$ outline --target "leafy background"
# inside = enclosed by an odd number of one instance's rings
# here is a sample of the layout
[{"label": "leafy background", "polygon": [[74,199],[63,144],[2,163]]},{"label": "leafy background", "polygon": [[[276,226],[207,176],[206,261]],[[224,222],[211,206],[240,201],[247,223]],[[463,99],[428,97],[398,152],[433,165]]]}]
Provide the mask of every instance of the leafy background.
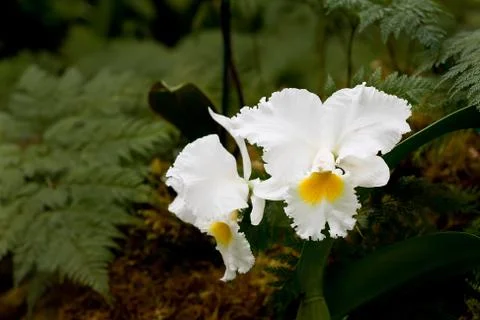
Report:
[{"label": "leafy background", "polygon": [[[168,122],[148,105],[149,88],[158,80],[172,87],[188,81],[199,87],[219,110],[222,104],[222,41],[218,0],[11,0],[0,5],[0,291],[0,319],[18,319],[28,316],[38,319],[292,319],[298,304],[298,287],[292,271],[298,260],[299,242],[292,233],[279,203],[268,206],[266,220],[258,227],[241,226],[254,244],[258,262],[253,270],[232,283],[221,284],[222,264],[211,240],[169,214],[166,208],[174,194],[162,184],[165,171],[189,136]],[[305,87],[326,99],[334,90],[364,82],[405,98],[415,105],[411,125],[417,131],[441,116],[468,105],[480,106],[480,4],[473,0],[452,1],[286,0],[232,0],[232,47],[246,105],[254,105],[262,97],[284,87]],[[363,206],[356,229],[345,240],[337,242],[328,265],[333,270],[393,242],[441,230],[479,232],[479,133],[468,129],[438,139],[409,156],[393,173],[390,185],[370,193],[361,191]],[[436,277],[403,287],[354,311],[347,319],[480,319],[480,277],[475,270],[460,275]],[[256,174],[263,175],[258,150],[251,148]],[[230,115],[240,108],[234,89],[229,98]]]}]

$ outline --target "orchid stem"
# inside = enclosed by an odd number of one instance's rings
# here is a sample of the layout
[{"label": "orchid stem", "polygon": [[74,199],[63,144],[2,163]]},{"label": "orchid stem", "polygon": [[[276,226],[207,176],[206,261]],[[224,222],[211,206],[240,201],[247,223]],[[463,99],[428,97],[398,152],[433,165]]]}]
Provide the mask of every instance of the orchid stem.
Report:
[{"label": "orchid stem", "polygon": [[395,71],[400,71],[400,67],[398,63],[397,58],[395,51],[395,45],[393,39],[390,37],[389,37],[386,44],[388,53],[392,66]]},{"label": "orchid stem", "polygon": [[323,292],[323,282],[325,270],[331,248],[333,243],[333,239],[329,237],[321,241],[309,241],[305,242],[300,258],[299,264],[297,270],[297,274],[301,289],[304,295],[297,313],[296,320],[329,320],[331,319],[328,307]]},{"label": "orchid stem", "polygon": [[316,31],[316,38],[318,54],[318,71],[319,75],[318,82],[318,91],[320,96],[323,97],[326,75],[326,56],[327,42],[326,25],[327,27],[325,12],[324,14],[323,9],[319,9],[319,18],[317,22]]},{"label": "orchid stem", "polygon": [[243,96],[243,92],[240,80],[237,69],[236,67],[232,56],[230,60],[230,71],[232,78],[234,87],[235,87],[238,99],[239,104],[239,108],[241,108],[245,106],[244,98]]},{"label": "orchid stem", "polygon": [[[230,80],[233,80],[233,84],[235,88],[239,102],[239,109],[245,105],[243,93],[239,75],[233,59],[232,49],[231,28],[231,9],[229,0],[222,0],[220,9],[221,19],[221,27],[223,42],[223,72],[222,77],[223,81],[222,96],[222,114],[228,118],[230,115],[229,101],[230,97]],[[220,136],[221,141],[226,145],[227,139],[227,133],[222,129]],[[239,157],[239,151],[236,144],[232,148],[232,152],[235,157]]]},{"label": "orchid stem", "polygon": [[229,73],[231,57],[231,29],[230,20],[231,16],[230,5],[230,0],[222,0],[220,9],[221,19],[221,28],[223,40],[223,69],[222,80],[223,84],[222,95],[222,114],[227,117],[229,113],[229,98],[230,80]]},{"label": "orchid stem", "polygon": [[347,86],[351,86],[352,75],[353,71],[353,61],[352,56],[354,39],[356,31],[358,24],[352,24],[348,41],[347,46]]},{"label": "orchid stem", "polygon": [[229,116],[228,112],[229,110],[228,106],[229,90],[229,86],[230,76],[236,91],[239,103],[239,109],[245,105],[244,100],[243,92],[239,76],[233,57],[231,30],[231,12],[229,0],[222,0],[221,7],[221,25],[223,40],[224,51],[223,62],[223,94],[222,98],[223,108],[223,115]]},{"label": "orchid stem", "polygon": [[[229,97],[230,81],[229,74],[231,50],[231,43],[230,39],[231,35],[230,24],[230,18],[231,14],[230,9],[230,4],[229,0],[222,0],[221,3],[220,9],[221,29],[223,41],[223,58],[222,81],[223,86],[222,89],[222,114],[228,117],[229,111]],[[220,135],[220,139],[225,146],[227,138],[226,130],[221,130]]]}]

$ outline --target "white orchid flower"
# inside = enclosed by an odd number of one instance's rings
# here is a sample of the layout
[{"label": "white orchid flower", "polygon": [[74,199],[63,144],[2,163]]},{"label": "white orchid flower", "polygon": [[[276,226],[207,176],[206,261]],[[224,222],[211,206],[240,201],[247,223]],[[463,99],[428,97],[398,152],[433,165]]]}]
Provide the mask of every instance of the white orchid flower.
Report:
[{"label": "white orchid flower", "polygon": [[262,98],[258,106],[253,108],[245,107],[232,120],[233,133],[246,139],[251,143],[263,147],[265,168],[272,178],[258,184],[256,191],[258,196],[272,200],[284,200],[287,204],[284,212],[293,219],[293,226],[300,237],[306,239],[321,240],[325,237],[322,232],[328,223],[329,234],[333,237],[345,236],[355,225],[354,215],[360,206],[355,193],[355,187],[376,187],[385,185],[388,181],[390,173],[387,165],[378,154],[389,152],[410,128],[406,120],[411,115],[410,106],[407,101],[361,84],[352,89],[343,89],[336,92],[323,104],[318,96],[306,90],[288,89],[273,93],[269,100]]},{"label": "white orchid flower", "polygon": [[[236,272],[244,273],[251,269],[254,263],[254,257],[251,251],[250,246],[244,234],[239,231],[236,210],[247,208],[249,195],[252,189],[252,215],[262,217],[266,201],[255,196],[254,188],[258,181],[249,181],[251,173],[251,165],[244,140],[234,136],[242,154],[243,166],[243,178],[239,176],[235,159],[221,144],[218,135],[212,134],[198,139],[187,145],[177,157],[173,165],[167,172],[167,179],[166,184],[170,186],[177,192],[177,196],[168,209],[184,221],[192,224],[204,232],[214,237],[226,267],[225,274],[221,280],[226,281],[235,278]],[[223,116],[216,114],[209,110],[213,118],[228,131],[231,132],[231,120]]]}]

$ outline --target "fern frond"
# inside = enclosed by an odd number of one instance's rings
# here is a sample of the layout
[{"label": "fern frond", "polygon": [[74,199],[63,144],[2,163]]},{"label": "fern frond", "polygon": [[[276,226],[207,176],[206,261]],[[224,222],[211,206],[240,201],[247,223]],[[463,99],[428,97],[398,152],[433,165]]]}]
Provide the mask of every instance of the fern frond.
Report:
[{"label": "fern frond", "polygon": [[359,32],[362,32],[364,29],[378,21],[380,21],[386,16],[388,12],[388,8],[385,8],[383,5],[371,3],[358,13],[360,21],[358,28]]},{"label": "fern frond", "polygon": [[69,193],[67,189],[61,188],[57,188],[41,187],[37,185],[38,189],[36,192],[28,196],[22,204],[21,210],[36,213],[34,214],[39,214],[45,211],[51,210],[53,208],[64,206],[66,205],[69,199]]},{"label": "fern frond", "polygon": [[92,202],[98,205],[105,203],[115,203],[118,201],[128,200],[138,202],[149,202],[149,187],[144,184],[145,175],[134,169],[110,166],[86,166],[72,169],[61,181],[60,183],[71,190],[73,202]]},{"label": "fern frond", "polygon": [[437,3],[431,0],[420,1],[414,0],[395,0],[388,6],[373,3],[365,7],[358,13],[360,20],[359,31],[363,31],[367,27],[375,23],[379,23],[382,38],[385,43],[390,36],[398,38],[402,33],[413,39],[417,40],[423,45],[428,48],[433,47],[438,47],[446,35],[445,25],[451,21],[452,17]]},{"label": "fern frond", "polygon": [[[61,103],[66,100],[75,101],[74,99],[78,97],[83,79],[80,73],[73,69],[66,72],[61,78],[57,78],[40,69],[35,64],[25,71],[16,86],[15,90],[10,99],[9,106],[9,110],[16,119],[31,121],[33,125],[37,125],[41,128],[50,124],[58,118],[69,113],[74,113],[77,111],[72,108],[76,105],[71,103],[68,107]],[[50,112],[45,112],[46,108]]]},{"label": "fern frond", "polygon": [[336,83],[330,74],[328,74],[325,82],[324,89],[324,93],[326,97],[328,97],[334,93],[337,89]]},{"label": "fern frond", "polygon": [[25,231],[30,234],[30,239],[21,243],[16,248],[14,258],[16,283],[20,282],[33,270],[41,273],[58,274],[62,277],[66,277],[81,284],[86,285],[103,294],[108,296],[108,271],[107,267],[114,257],[111,249],[117,247],[114,239],[120,235],[114,224],[106,218],[101,224],[91,218],[90,208],[72,207],[67,207],[45,212],[37,216],[29,224]]},{"label": "fern frond", "polygon": [[24,175],[23,171],[18,168],[10,168],[6,169],[1,167],[0,172],[0,202],[15,196],[19,189],[25,184]]},{"label": "fern frond", "polygon": [[46,143],[53,146],[68,149],[66,150],[81,152],[84,158],[94,157],[97,162],[101,159],[107,163],[117,163],[120,159],[131,161],[136,157],[145,157],[151,154],[153,150],[163,145],[167,145],[175,133],[174,128],[165,122],[142,119],[132,119],[118,115],[112,118],[70,117],[58,122],[46,131],[44,137]]},{"label": "fern frond", "polygon": [[134,117],[141,117],[150,118],[151,116],[149,109],[144,107],[146,102],[147,94],[146,88],[152,85],[150,79],[142,75],[133,74],[131,71],[137,69],[125,69],[120,73],[116,73],[104,68],[94,75],[89,81],[84,84],[82,95],[79,97],[78,102],[82,109],[84,114],[102,115],[107,116],[130,115]]},{"label": "fern frond", "polygon": [[351,86],[353,87],[357,85],[363,83],[361,82],[365,81],[365,69],[364,67],[360,67],[353,75],[351,81]]},{"label": "fern frond", "polygon": [[447,39],[444,44],[442,53],[437,61],[437,64],[441,63],[445,63],[449,58],[456,58],[460,57],[467,58],[465,57],[473,58],[474,56],[478,56],[478,52],[479,48],[476,44],[480,39],[480,30],[474,31],[467,31],[457,34],[451,38]]},{"label": "fern frond", "polygon": [[411,177],[407,177],[400,180],[394,191],[398,198],[407,201],[418,204],[420,206],[427,206],[433,209],[438,213],[443,214],[461,213],[478,214],[480,209],[477,201],[480,195],[480,190],[473,189],[464,190],[452,185],[440,184],[435,184],[419,178]]},{"label": "fern frond", "polygon": [[20,202],[13,202],[12,204],[0,206],[0,230],[1,234],[0,239],[0,258],[2,258],[15,247],[19,239],[21,239],[23,233],[26,227],[31,220],[36,215],[30,211],[25,213],[20,211]]},{"label": "fern frond", "polygon": [[299,258],[298,255],[291,253],[283,253],[275,256],[275,260],[276,260],[284,264],[286,264],[292,266],[296,265],[296,262],[297,264]]},{"label": "fern frond", "polygon": [[[266,266],[265,271],[272,274],[278,278],[281,279],[285,279],[291,276],[292,272],[292,268],[280,266],[275,266],[277,267],[267,267]],[[275,283],[280,284],[281,282],[282,286],[285,284],[284,281],[278,281]]]},{"label": "fern frond", "polygon": [[[149,161],[155,153],[171,149],[176,138],[176,131],[161,119],[153,119],[146,102],[143,82],[135,83],[139,78],[127,73],[117,75],[108,71],[101,71],[89,81],[77,70],[71,68],[58,78],[33,65],[23,74],[10,98],[8,107],[0,113],[1,132],[0,141],[0,258],[11,251],[15,266],[14,278],[17,284],[21,282],[34,283],[39,276],[55,277],[60,280],[66,278],[92,288],[108,298],[108,265],[114,257],[112,250],[117,248],[117,239],[123,236],[118,227],[122,225],[133,224],[136,220],[130,215],[133,202],[150,202],[151,187],[145,184]],[[32,294],[33,300],[42,292],[40,281]]]},{"label": "fern frond", "polygon": [[63,152],[62,150],[53,150],[44,144],[32,144],[21,152],[19,156],[20,167],[21,167],[26,177],[33,179],[39,176],[42,181],[45,181],[47,175],[50,179],[64,172],[68,167],[78,163],[78,159],[74,157],[78,155]]},{"label": "fern frond", "polygon": [[34,306],[37,300],[41,298],[46,292],[46,291],[56,283],[56,277],[50,273],[43,273],[37,272],[29,282],[28,285],[28,290],[26,299],[28,308],[27,312],[27,318],[33,316]]},{"label": "fern frond", "polygon": [[[462,189],[454,185],[430,182],[423,178],[408,176],[400,179],[383,193],[381,201],[373,207],[362,207],[359,214],[366,217],[361,226],[367,242],[369,238],[377,241],[394,241],[421,234],[454,227],[458,229],[458,221],[462,221],[469,217],[478,215],[480,209],[478,205],[479,189]],[[396,234],[397,238],[392,240],[392,234]]]},{"label": "fern frond", "polygon": [[349,11],[359,11],[359,10],[372,5],[369,0],[326,0],[325,2],[324,0],[324,5],[327,10],[327,13],[331,13],[330,12],[335,10],[342,9]]},{"label": "fern frond", "polygon": [[466,100],[468,105],[475,105],[480,111],[480,49],[478,45],[480,38],[480,30],[469,32],[464,32],[457,35],[452,38],[445,41],[443,51],[436,64],[446,63],[448,59],[452,59],[454,64],[446,73],[442,75],[442,82],[451,84],[450,94],[451,98],[456,98],[460,97]]},{"label": "fern frond", "polygon": [[435,78],[431,78],[418,76],[411,76],[395,72],[390,74],[384,79],[374,85],[380,90],[401,97],[408,100],[413,104],[418,105],[416,104],[424,103],[426,99],[433,95],[433,94],[438,82]]},{"label": "fern frond", "polygon": [[299,259],[299,254],[292,251],[287,251],[274,257],[274,264],[265,270],[273,275],[276,280],[268,284],[277,289],[272,296],[272,303],[278,317],[283,317],[287,306],[300,295],[300,287],[297,279],[296,269]]},{"label": "fern frond", "polygon": [[352,87],[365,82],[369,85],[373,86],[380,90],[390,94],[398,96],[407,100],[414,105],[433,106],[433,102],[436,102],[436,91],[438,88],[438,81],[436,78],[417,76],[412,76],[395,72],[390,74],[385,77],[382,77],[382,69],[380,68],[375,69],[369,76],[365,75],[365,69],[361,68],[352,76]]},{"label": "fern frond", "polygon": [[14,57],[7,59],[2,59],[0,62],[0,110],[6,110],[11,91],[16,86],[19,79],[27,68],[33,63],[35,63],[55,72],[60,66],[57,59],[50,55],[45,53],[33,54],[29,52],[21,52]]}]

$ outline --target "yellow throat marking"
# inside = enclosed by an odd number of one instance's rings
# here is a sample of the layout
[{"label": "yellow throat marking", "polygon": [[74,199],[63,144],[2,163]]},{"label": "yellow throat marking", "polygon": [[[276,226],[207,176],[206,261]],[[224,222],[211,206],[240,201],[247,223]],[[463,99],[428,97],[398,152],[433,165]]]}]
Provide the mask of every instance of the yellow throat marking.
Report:
[{"label": "yellow throat marking", "polygon": [[301,181],[298,186],[298,191],[301,199],[308,204],[315,205],[326,199],[330,202],[333,202],[341,196],[344,188],[344,183],[339,176],[331,172],[315,172]]},{"label": "yellow throat marking", "polygon": [[229,245],[232,240],[232,233],[230,228],[228,224],[223,222],[215,222],[210,225],[210,226],[209,230],[211,234],[215,239],[218,244],[225,246]]}]

